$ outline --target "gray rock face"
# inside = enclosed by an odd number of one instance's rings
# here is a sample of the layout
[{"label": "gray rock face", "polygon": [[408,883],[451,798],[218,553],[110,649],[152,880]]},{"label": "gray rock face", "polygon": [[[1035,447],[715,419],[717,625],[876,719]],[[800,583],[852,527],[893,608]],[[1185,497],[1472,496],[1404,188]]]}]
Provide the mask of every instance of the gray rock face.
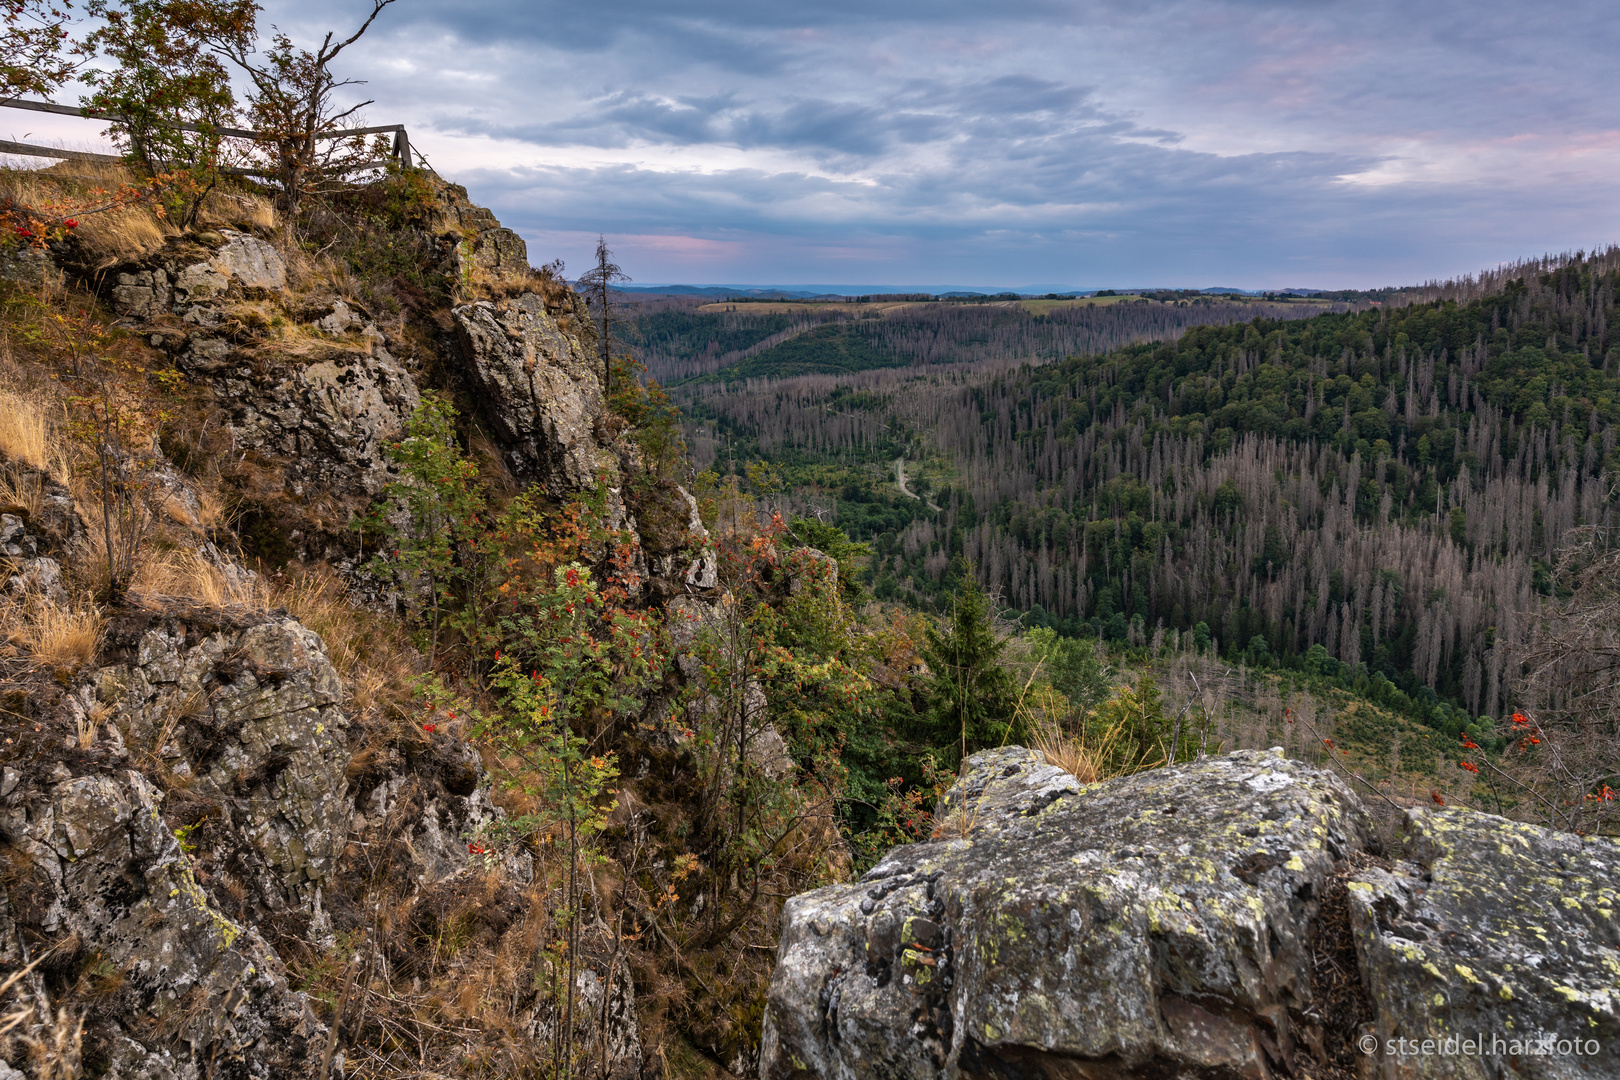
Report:
[{"label": "gray rock face", "polygon": [[427,226],[430,232],[448,235],[457,242],[456,261],[468,260],[491,271],[526,273],[530,270],[526,242],[513,230],[503,227],[490,210],[472,203],[465,188],[460,185],[436,182],[437,206]]},{"label": "gray rock face", "polygon": [[1246,752],[1087,787],[1020,747],[974,755],[967,775],[943,800],[936,818],[953,837],[896,849],[858,883],[821,889],[789,900],[766,1016],[760,1075],[772,1080],[794,1077],[925,1077],[992,1074],[1017,1077],[1264,1076],[1285,1070],[1315,1037],[1309,942],[1322,892],[1342,857],[1365,843],[1364,814],[1335,778],[1272,752]]},{"label": "gray rock face", "polygon": [[1348,883],[1358,956],[1377,1012],[1377,1075],[1383,1078],[1448,1077],[1489,1080],[1511,1075],[1544,1078],[1620,1078],[1620,841],[1559,833],[1463,809],[1408,810],[1402,861],[1390,872],[1366,870]]},{"label": "gray rock face", "polygon": [[54,940],[72,937],[119,978],[103,1013],[116,1015],[122,1028],[164,1048],[154,1051],[126,1036],[121,1041],[124,1076],[198,1077],[204,1075],[269,1077],[301,1074],[312,1068],[324,1044],[325,1029],[316,1021],[303,994],[290,991],[282,963],[253,930],[236,923],[211,904],[192,871],[191,863],[159,813],[161,795],[138,771],[75,777],[56,783],[45,799],[24,804],[13,794],[0,809],[0,825],[16,850],[26,855],[30,889],[12,889],[13,903],[0,914],[0,961],[22,963],[18,922]]},{"label": "gray rock face", "polygon": [[316,890],[329,882],[348,833],[352,809],[348,803],[342,738],[350,723],[342,711],[343,687],[319,637],[294,620],[282,618],[234,632],[222,630],[200,637],[178,622],[168,620],[141,635],[133,662],[101,669],[89,693],[112,714],[125,744],[150,747],[176,771],[191,778],[191,793],[217,805],[220,824],[238,839],[232,869],[264,911],[311,905]]},{"label": "gray rock face", "polygon": [[526,272],[530,269],[528,260],[526,243],[521,236],[512,230],[503,226],[482,231],[473,243],[473,257],[482,267],[500,272]]},{"label": "gray rock face", "polygon": [[24,248],[0,251],[0,279],[13,281],[23,285],[38,286],[49,280],[54,280],[60,272],[49,252]]},{"label": "gray rock face", "polygon": [[228,297],[256,296],[286,288],[286,264],[272,245],[253,236],[229,230],[207,236],[211,247],[200,238],[173,243],[141,265],[126,267],[115,272],[109,298],[119,315],[150,320],[172,312],[183,315],[192,306]]},{"label": "gray rock face", "polygon": [[[1351,873],[1342,860],[1364,848],[1368,834],[1358,802],[1333,777],[1272,753],[1245,752],[1087,787],[1019,747],[976,755],[935,813],[945,839],[896,849],[857,884],[829,887],[790,900],[767,1009],[760,1074],[768,1080],[803,1077],[1211,1078],[1319,1075],[1326,1000],[1316,1000],[1311,968],[1323,934],[1351,935],[1372,1022],[1362,1030],[1360,1075],[1369,1079],[1594,1080],[1620,1077],[1620,842],[1573,836],[1461,809],[1408,811],[1401,862]],[[1349,928],[1323,921],[1322,901],[1335,879],[1347,883]]]},{"label": "gray rock face", "polygon": [[398,437],[420,398],[414,379],[387,349],[385,335],[342,299],[331,302],[329,313],[315,320],[317,330],[344,338],[342,343],[306,345],[289,354],[252,346],[256,338],[248,323],[264,327],[268,315],[251,301],[285,289],[286,266],[272,244],[228,230],[175,241],[139,264],[117,270],[109,295],[114,308],[126,318],[146,323],[153,345],[173,353],[179,368],[208,382],[231,416],[230,425],[236,448],[266,452],[285,460],[294,486],[308,484],[375,495],[389,479],[383,445]]},{"label": "gray rock face", "polygon": [[529,292],[510,300],[463,305],[454,309],[453,316],[466,373],[479,394],[484,413],[495,428],[516,475],[540,480],[556,496],[590,489],[601,480],[616,489],[619,475],[617,457],[597,439],[596,424],[606,414],[600,372],[578,337],[564,331],[546,310],[541,296]]},{"label": "gray rock face", "polygon": [[302,363],[267,370],[250,363],[231,364],[228,345],[214,338],[220,357],[192,359],[182,365],[198,373],[211,373],[222,400],[232,405],[231,427],[238,446],[269,451],[286,458],[294,475],[304,481],[330,487],[357,487],[368,494],[377,494],[389,480],[388,463],[383,452],[385,444],[400,437],[421,395],[406,369],[376,340],[368,351],[334,347],[318,350]]}]

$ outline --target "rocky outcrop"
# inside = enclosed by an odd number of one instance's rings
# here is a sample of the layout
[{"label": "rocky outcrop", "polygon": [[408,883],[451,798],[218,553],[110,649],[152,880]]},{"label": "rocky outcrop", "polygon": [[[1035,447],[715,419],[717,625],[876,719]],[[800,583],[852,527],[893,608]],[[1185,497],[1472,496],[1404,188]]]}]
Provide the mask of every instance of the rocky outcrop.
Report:
[{"label": "rocky outcrop", "polygon": [[[0,895],[0,960],[23,964],[45,953],[50,983],[73,986],[76,1002],[93,997],[86,1043],[111,1076],[132,1078],[271,1077],[312,1075],[329,1037],[286,975],[283,949],[341,951],[340,941],[356,942],[374,913],[355,905],[386,865],[390,894],[409,912],[447,905],[458,914],[493,884],[512,898],[533,879],[531,856],[520,846],[490,866],[467,839],[499,818],[480,759],[466,742],[445,732],[355,747],[358,731],[341,706],[346,692],[317,635],[284,614],[212,609],[174,602],[166,612],[125,612],[108,629],[106,659],[65,688],[44,681],[30,697],[41,720],[20,747],[10,746],[0,782],[0,849],[10,859]],[[606,1015],[610,1062],[638,1057],[628,973],[602,1013],[603,993],[595,991],[598,1014],[580,1030],[597,1038]],[[403,960],[384,951],[370,961],[384,972]],[[536,994],[532,1021],[538,1025],[548,1005]]]},{"label": "rocky outcrop", "polygon": [[620,474],[618,459],[602,437],[599,427],[607,419],[599,366],[578,336],[577,327],[584,324],[577,314],[554,317],[539,294],[524,293],[512,299],[459,306],[452,311],[464,369],[516,475],[541,482],[551,494],[560,496],[593,489],[600,482],[616,490]]},{"label": "rocky outcrop", "polygon": [[1511,1072],[1534,1077],[1620,1077],[1620,843],[1606,838],[1578,837],[1459,808],[1408,810],[1401,861],[1388,871],[1367,870],[1348,883],[1357,950],[1376,1012],[1377,1075],[1388,1080],[1412,1076],[1447,1076],[1484,1080]]},{"label": "rocky outcrop", "polygon": [[762,1074],[771,1080],[803,1074],[824,1077],[930,1077],[951,1074],[1126,1076],[1191,1074],[1261,1076],[1288,1065],[1313,1036],[1309,932],[1319,898],[1339,859],[1364,845],[1366,825],[1354,800],[1334,779],[1274,754],[1246,753],[1089,788],[1020,747],[980,754],[939,808],[941,828],[961,835],[895,850],[856,884],[835,886],[790,900],[768,1007]]},{"label": "rocky outcrop", "polygon": [[113,1076],[133,1078],[186,1077],[275,1077],[310,1073],[324,1048],[326,1031],[312,1015],[304,995],[290,990],[282,962],[253,929],[226,917],[198,883],[190,859],[160,813],[164,796],[137,770],[67,777],[39,792],[7,770],[8,792],[0,808],[0,827],[16,856],[11,863],[14,880],[0,914],[0,960],[21,967],[56,945],[85,958],[81,974],[102,984],[96,1037]]},{"label": "rocky outcrop", "polygon": [[6,593],[19,600],[37,596],[58,603],[66,600],[60,558],[85,536],[84,527],[67,488],[44,473],[18,462],[12,462],[9,467],[17,484],[37,488],[39,495],[35,506],[16,505],[0,508],[0,554],[6,559],[0,571]]},{"label": "rocky outcrop", "polygon": [[391,477],[384,446],[399,438],[421,398],[413,378],[388,351],[375,327],[369,327],[368,348],[315,345],[304,350],[299,363],[265,366],[227,349],[203,359],[195,345],[183,367],[210,377],[231,415],[231,429],[236,446],[273,453],[285,461],[298,495],[306,485],[377,495]]},{"label": "rocky outcrop", "polygon": [[398,437],[420,398],[415,381],[388,349],[387,338],[357,305],[333,296],[300,313],[316,331],[289,343],[274,339],[268,329],[289,304],[287,267],[276,249],[264,239],[224,229],[179,237],[140,261],[116,268],[107,275],[109,300],[126,324],[171,355],[179,369],[209,385],[228,416],[232,450],[270,455],[283,462],[293,495],[304,496],[308,487],[373,496],[389,479],[384,444]]},{"label": "rocky outcrop", "polygon": [[[1324,1068],[1323,1027],[1340,1021],[1317,978],[1324,951],[1351,928],[1325,918],[1326,899],[1347,887],[1369,1025],[1359,1030],[1363,1072],[1384,1077],[1620,1076],[1616,1023],[1620,962],[1615,906],[1620,847],[1610,840],[1582,840],[1466,811],[1412,812],[1401,861],[1386,870],[1367,863],[1369,831],[1356,798],[1333,777],[1274,752],[1246,752],[1088,786],[1019,747],[978,754],[937,810],[939,839],[894,850],[857,884],[828,887],[790,900],[768,1004],[760,1074],[770,1080],[798,1077],[1225,1077],[1316,1076]],[[1554,1038],[1552,1050],[1436,1050],[1433,1040],[1474,1034]]]},{"label": "rocky outcrop", "polygon": [[[170,616],[140,633],[129,647],[129,661],[100,668],[84,696],[86,711],[109,708],[119,738],[128,745],[148,748],[185,786],[185,800],[206,806],[211,851],[219,858],[216,871],[248,891],[254,909],[265,916],[314,906],[318,889],[328,887],[347,836],[351,812],[343,751],[349,721],[341,707],[345,691],[319,637],[291,618],[275,617],[241,628]],[[128,641],[129,632],[114,627],[114,648]]]},{"label": "rocky outcrop", "polygon": [[109,299],[119,315],[139,319],[152,319],[173,313],[194,324],[206,324],[210,318],[197,306],[229,299],[259,298],[287,287],[286,264],[272,244],[251,235],[223,229],[218,233],[204,232],[177,239],[139,263],[113,269]]},{"label": "rocky outcrop", "polygon": [[434,184],[437,202],[427,224],[430,232],[447,237],[453,242],[458,271],[464,271],[467,262],[495,272],[527,274],[530,270],[526,242],[513,230],[503,227],[489,209],[473,204],[464,186],[439,181]]}]

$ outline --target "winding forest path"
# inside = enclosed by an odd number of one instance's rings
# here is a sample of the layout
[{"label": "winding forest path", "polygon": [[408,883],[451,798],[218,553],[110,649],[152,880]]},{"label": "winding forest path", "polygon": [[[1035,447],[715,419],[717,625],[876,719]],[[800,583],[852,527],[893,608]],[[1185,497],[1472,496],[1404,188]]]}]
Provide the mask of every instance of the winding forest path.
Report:
[{"label": "winding forest path", "polygon": [[943,509],[930,500],[926,500],[909,489],[904,470],[904,456],[897,458],[895,462],[896,480],[898,488],[902,494],[908,497],[924,501],[930,510],[939,511]]}]

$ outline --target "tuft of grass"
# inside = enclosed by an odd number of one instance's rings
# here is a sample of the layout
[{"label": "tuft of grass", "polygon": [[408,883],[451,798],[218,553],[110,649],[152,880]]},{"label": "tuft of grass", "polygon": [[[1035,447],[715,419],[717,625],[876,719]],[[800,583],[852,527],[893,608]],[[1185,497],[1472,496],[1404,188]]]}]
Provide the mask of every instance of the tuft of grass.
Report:
[{"label": "tuft of grass", "polygon": [[277,598],[280,605],[307,627],[321,636],[334,666],[346,678],[353,675],[363,656],[363,635],[361,613],[347,601],[343,582],[329,571],[316,570],[302,574],[280,587]]},{"label": "tuft of grass", "polygon": [[198,552],[149,551],[141,561],[131,585],[133,591],[147,595],[189,599],[214,607],[236,606],[269,607],[272,600],[269,591],[258,576],[243,572],[229,574],[208,557]]},{"label": "tuft of grass", "polygon": [[47,402],[39,397],[8,390],[0,390],[0,453],[13,462],[20,462],[61,481],[67,474],[66,447],[50,421]]},{"label": "tuft of grass", "polygon": [[20,513],[29,518],[37,517],[43,506],[43,480],[38,472],[19,473],[5,470],[0,472],[0,512]]},{"label": "tuft of grass", "polygon": [[[1064,770],[1083,783],[1094,783],[1141,770],[1110,765],[1121,756],[1116,753],[1127,733],[1123,725],[1116,725],[1097,732],[1088,731],[1083,725],[1077,733],[1069,731],[1055,721],[1039,725],[1031,725],[1031,743],[1048,763]],[[1148,769],[1164,763],[1162,759],[1145,765]]]},{"label": "tuft of grass", "polygon": [[36,662],[55,667],[74,667],[91,662],[98,653],[105,627],[105,620],[100,610],[93,606],[82,608],[60,605],[43,597],[34,597],[24,606],[12,606],[5,621],[13,623],[12,638],[25,649]]},{"label": "tuft of grass", "polygon": [[311,568],[277,584],[273,601],[322,638],[335,669],[350,682],[356,711],[363,713],[375,705],[390,701],[415,673],[408,645],[396,622],[357,608],[348,600],[347,585],[325,566]]}]

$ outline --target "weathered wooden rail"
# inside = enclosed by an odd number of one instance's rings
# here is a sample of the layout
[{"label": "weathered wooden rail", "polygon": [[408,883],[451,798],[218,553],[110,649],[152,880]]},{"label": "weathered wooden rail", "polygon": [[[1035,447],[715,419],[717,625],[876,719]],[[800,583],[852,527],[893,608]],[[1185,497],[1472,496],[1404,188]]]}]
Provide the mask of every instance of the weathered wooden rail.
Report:
[{"label": "weathered wooden rail", "polygon": [[[334,129],[317,133],[316,139],[326,140],[387,133],[392,133],[394,137],[388,158],[344,165],[336,171],[351,172],[384,167],[393,160],[406,167],[416,165],[405,125],[394,125]],[[71,150],[9,140],[0,140],[0,153],[90,162],[119,163],[123,158],[113,155]],[[115,122],[124,119],[118,114],[22,99],[0,100],[0,107]],[[215,128],[222,136],[259,141],[264,139],[266,133],[228,127]],[[221,171],[245,175],[265,176],[271,174],[267,170],[227,169]],[[203,131],[200,126],[182,122],[178,127],[190,131]]]}]

